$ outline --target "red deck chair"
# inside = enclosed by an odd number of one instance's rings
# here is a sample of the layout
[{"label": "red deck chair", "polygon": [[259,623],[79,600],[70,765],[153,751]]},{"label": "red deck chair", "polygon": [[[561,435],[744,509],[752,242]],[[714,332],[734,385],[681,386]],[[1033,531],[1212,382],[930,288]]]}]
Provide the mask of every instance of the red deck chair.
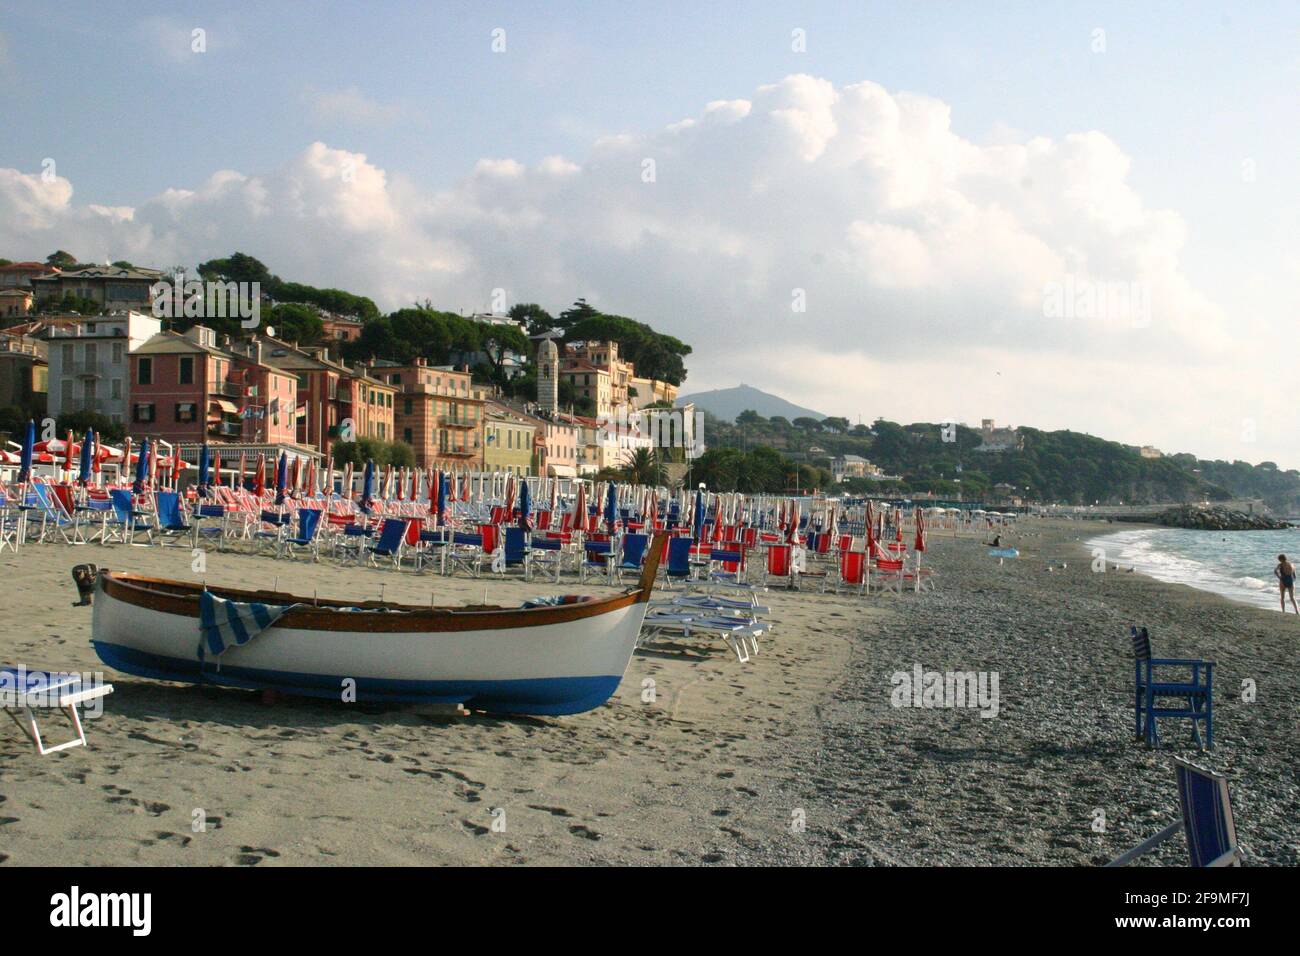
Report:
[{"label": "red deck chair", "polygon": [[880,558],[875,562],[874,569],[876,576],[880,583],[881,590],[891,590],[896,594],[902,595],[904,580],[904,560],[900,558],[894,559],[888,559]]},{"label": "red deck chair", "polygon": [[536,528],[540,531],[547,531],[550,527],[552,512],[548,511],[542,511],[537,514]]},{"label": "red deck chair", "polygon": [[[859,596],[870,586],[865,552],[857,552],[846,549],[840,551],[838,565],[838,577],[835,581],[835,593],[839,594],[841,586],[856,588]],[[831,578],[828,574],[827,581]],[[826,581],[823,585],[824,592]]]},{"label": "red deck chair", "polygon": [[774,544],[767,548],[767,557],[763,583],[765,587],[772,580],[784,580],[789,588],[794,586],[794,579],[792,571],[791,554],[792,549],[790,544]]},{"label": "red deck chair", "polygon": [[818,534],[817,541],[816,553],[823,556],[831,554],[831,546],[833,542],[832,536],[828,533],[823,532]]}]

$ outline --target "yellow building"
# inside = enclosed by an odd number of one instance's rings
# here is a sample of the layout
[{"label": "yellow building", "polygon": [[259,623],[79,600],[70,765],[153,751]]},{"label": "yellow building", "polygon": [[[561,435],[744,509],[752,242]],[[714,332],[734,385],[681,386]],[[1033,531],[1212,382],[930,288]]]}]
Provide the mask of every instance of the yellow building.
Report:
[{"label": "yellow building", "polygon": [[484,422],[484,470],[490,472],[502,472],[525,476],[533,474],[536,426],[523,416],[496,402],[489,401],[486,406]]}]

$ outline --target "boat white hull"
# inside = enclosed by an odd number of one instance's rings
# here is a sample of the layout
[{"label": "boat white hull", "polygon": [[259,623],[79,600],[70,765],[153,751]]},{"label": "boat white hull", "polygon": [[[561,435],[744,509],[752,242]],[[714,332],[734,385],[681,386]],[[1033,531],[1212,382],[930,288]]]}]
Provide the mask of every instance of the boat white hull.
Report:
[{"label": "boat white hull", "polygon": [[118,670],[154,679],[233,686],[358,701],[382,700],[460,703],[472,709],[506,713],[555,715],[581,712],[600,705],[615,691],[631,658],[646,610],[645,602],[629,603],[595,615],[546,624],[558,609],[501,612],[497,615],[536,614],[537,625],[468,629],[457,616],[457,629],[428,631],[367,629],[367,623],[388,624],[395,615],[376,611],[335,612],[357,622],[354,630],[303,628],[274,624],[242,646],[231,646],[218,658],[201,659],[198,616],[161,610],[113,595],[97,584],[93,605],[93,645],[103,661]]}]

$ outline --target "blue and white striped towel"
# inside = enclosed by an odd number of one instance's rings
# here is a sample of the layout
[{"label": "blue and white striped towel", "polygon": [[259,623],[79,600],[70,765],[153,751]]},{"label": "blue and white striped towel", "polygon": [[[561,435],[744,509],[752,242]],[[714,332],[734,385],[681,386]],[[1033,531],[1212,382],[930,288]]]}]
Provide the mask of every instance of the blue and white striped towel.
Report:
[{"label": "blue and white striped towel", "polygon": [[233,645],[242,646],[273,624],[283,613],[298,605],[274,605],[257,602],[241,602],[224,599],[204,589],[200,597],[200,658],[206,652],[216,657]]}]

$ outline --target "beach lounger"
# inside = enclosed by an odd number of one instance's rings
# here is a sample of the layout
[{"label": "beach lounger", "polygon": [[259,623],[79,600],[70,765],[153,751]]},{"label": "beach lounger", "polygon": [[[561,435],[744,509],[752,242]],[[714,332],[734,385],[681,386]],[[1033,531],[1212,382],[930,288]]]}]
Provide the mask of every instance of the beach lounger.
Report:
[{"label": "beach lounger", "polygon": [[840,550],[838,558],[836,576],[828,574],[823,582],[823,593],[827,586],[833,583],[835,594],[840,593],[841,587],[856,591],[861,596],[866,589],[869,579],[867,556],[865,552],[857,552],[850,550]]},{"label": "beach lounger", "polygon": [[190,524],[186,522],[182,513],[179,495],[175,492],[158,492],[155,497],[156,526],[155,530],[162,539],[159,543],[165,547],[167,539],[186,538],[193,544],[194,532]]},{"label": "beach lounger", "polygon": [[630,573],[635,576],[639,576],[644,565],[650,539],[646,534],[629,533],[621,536],[618,561],[612,565],[614,574],[621,584],[624,573]]},{"label": "beach lounger", "polygon": [[136,509],[132,492],[125,489],[113,489],[109,492],[114,514],[112,522],[119,530],[120,538],[125,544],[134,545],[136,533],[144,533],[148,543],[152,544],[154,526],[149,513]]},{"label": "beach lounger", "polygon": [[[0,668],[0,704],[35,746],[38,754],[42,755],[87,744],[77,707],[87,701],[103,697],[113,691],[112,684],[85,685],[78,674],[31,671],[21,668]],[[60,709],[67,718],[75,735],[74,739],[50,746],[42,739],[36,715],[36,709]]]},{"label": "beach lounger", "polygon": [[680,611],[661,606],[649,608],[638,641],[638,647],[645,647],[656,638],[671,635],[688,638],[697,632],[723,638],[741,663],[747,663],[751,656],[758,653],[757,638],[767,631],[767,626],[759,621],[718,614],[711,614],[706,610],[687,609]]},{"label": "beach lounger", "polygon": [[553,580],[558,583],[560,578],[564,560],[564,542],[557,538],[545,537],[531,539],[531,554],[530,567],[531,571],[553,572]]},{"label": "beach lounger", "polygon": [[283,555],[292,556],[306,551],[313,561],[319,561],[319,529],[322,523],[322,511],[310,508],[301,508],[298,512],[299,526],[298,535],[284,538],[281,546]]},{"label": "beach lounger", "polygon": [[1124,866],[1148,852],[1181,830],[1186,834],[1191,867],[1216,867],[1239,866],[1244,862],[1244,854],[1238,846],[1227,778],[1175,757],[1175,768],[1182,818],[1106,865],[1110,867]]},{"label": "beach lounger", "polygon": [[[1131,626],[1130,631],[1135,661],[1135,737],[1154,747],[1159,747],[1157,717],[1172,717],[1190,719],[1193,740],[1204,749],[1213,749],[1213,699],[1212,686],[1214,662],[1196,659],[1153,659],[1148,629]],[[1181,706],[1161,706],[1159,701],[1173,697],[1181,701]],[[1205,724],[1205,738],[1203,743],[1199,728],[1200,722]],[[1170,675],[1166,669],[1173,669],[1177,672]]]},{"label": "beach lounger", "polygon": [[408,519],[400,518],[385,518],[381,526],[379,537],[375,544],[366,546],[365,551],[372,566],[377,566],[377,558],[384,557],[391,559],[394,567],[400,570],[403,549]]},{"label": "beach lounger", "polygon": [[690,554],[694,543],[690,537],[682,536],[671,538],[668,543],[667,562],[665,570],[666,583],[669,587],[674,580],[687,581],[692,577],[692,569],[690,561]]},{"label": "beach lounger", "polygon": [[791,544],[779,544],[768,545],[763,581],[763,585],[767,586],[772,580],[785,581],[787,587],[796,587],[793,565]]}]

